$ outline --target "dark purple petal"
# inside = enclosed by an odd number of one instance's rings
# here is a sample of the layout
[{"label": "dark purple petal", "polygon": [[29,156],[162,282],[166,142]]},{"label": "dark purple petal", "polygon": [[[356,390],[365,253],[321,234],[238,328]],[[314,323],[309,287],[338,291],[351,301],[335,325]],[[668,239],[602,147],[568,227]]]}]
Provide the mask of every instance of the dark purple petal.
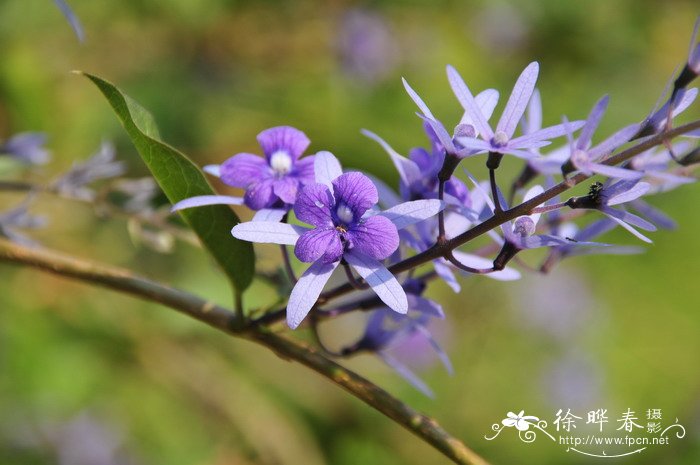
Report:
[{"label": "dark purple petal", "polygon": [[258,210],[271,207],[279,201],[278,197],[274,194],[273,187],[273,179],[268,179],[256,183],[250,186],[246,191],[244,197],[244,201],[246,206],[253,210]]},{"label": "dark purple petal", "polygon": [[325,263],[330,263],[338,261],[342,255],[343,249],[340,239],[340,234],[335,228],[316,228],[301,235],[296,243],[294,251],[296,256],[300,261],[309,263],[314,262],[320,259]]},{"label": "dark purple petal", "polygon": [[388,218],[381,216],[373,216],[362,222],[351,229],[347,233],[348,238],[354,250],[358,250],[363,254],[378,260],[382,260],[388,257],[398,248],[399,242],[399,235],[396,227]]},{"label": "dark purple petal", "polygon": [[262,157],[247,153],[240,153],[229,158],[220,166],[219,175],[223,182],[231,187],[247,188],[251,185],[269,177],[270,168],[266,162]]},{"label": "dark purple petal", "polygon": [[333,227],[332,212],[335,206],[335,201],[328,188],[323,184],[315,184],[306,185],[301,189],[294,205],[294,210],[295,214],[300,221],[319,227]]},{"label": "dark purple petal", "polygon": [[378,193],[377,189],[368,177],[358,172],[350,172],[342,175],[332,182],[337,206],[343,204],[351,210],[355,221],[359,220],[366,211],[378,202]]},{"label": "dark purple petal", "polygon": [[288,126],[280,126],[271,128],[261,132],[257,137],[258,142],[262,148],[265,155],[268,160],[276,152],[285,152],[295,161],[301,156],[308,147],[310,142],[307,136],[301,131],[295,128]]},{"label": "dark purple petal", "polygon": [[286,176],[279,179],[275,179],[273,182],[273,193],[282,200],[285,204],[292,205],[294,204],[297,198],[299,183],[296,179],[289,176]]}]

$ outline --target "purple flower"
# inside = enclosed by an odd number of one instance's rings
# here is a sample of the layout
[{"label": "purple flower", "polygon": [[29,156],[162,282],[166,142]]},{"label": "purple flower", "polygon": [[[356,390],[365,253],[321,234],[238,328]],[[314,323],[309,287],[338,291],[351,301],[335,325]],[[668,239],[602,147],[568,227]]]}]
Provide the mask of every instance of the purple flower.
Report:
[{"label": "purple flower", "polygon": [[256,215],[255,220],[270,220],[270,214],[280,218],[293,206],[301,187],[314,181],[314,155],[300,158],[311,142],[302,131],[289,126],[278,126],[263,131],[256,137],[263,150],[264,158],[248,153],[240,153],[228,159],[221,165],[209,165],[204,167],[204,171],[220,178],[226,185],[245,189],[244,198],[216,195],[192,197],[179,202],[172,207],[172,211],[201,206],[221,204],[232,205],[244,204],[253,210],[260,211],[260,216]]},{"label": "purple flower", "polygon": [[83,42],[85,37],[83,29],[81,24],[79,20],[65,0],[54,0],[54,2],[61,11],[68,21],[73,29],[80,42]]},{"label": "purple flower", "polygon": [[435,215],[445,206],[439,200],[421,200],[403,203],[377,214],[372,209],[378,201],[378,192],[371,180],[361,173],[353,172],[343,174],[337,159],[329,152],[320,152],[315,159],[316,183],[305,186],[301,191],[294,206],[294,211],[298,219],[313,226],[309,229],[299,226],[271,221],[253,221],[236,225],[231,232],[236,238],[253,242],[294,245],[296,258],[312,264],[300,278],[291,293],[287,308],[287,322],[292,329],[296,328],[310,311],[334,270],[343,261],[353,268],[366,282],[385,304],[399,313],[406,313],[408,308],[405,292],[394,276],[380,262],[388,257],[399,247],[398,231]]},{"label": "purple flower", "polygon": [[[461,158],[477,153],[481,150],[466,147],[461,143],[462,139],[475,137],[477,133],[476,125],[468,111],[465,112],[460,122],[455,128],[452,137],[442,123],[435,117],[422,99],[411,87],[405,79],[402,79],[404,87],[411,98],[421,111],[419,115],[431,128],[435,136],[430,139],[435,139],[433,146],[434,150],[442,153]],[[499,93],[491,88],[479,93],[474,99],[474,103],[485,121],[489,119],[498,101]],[[366,134],[377,141],[376,137]]]},{"label": "purple flower", "polygon": [[0,145],[0,155],[4,154],[12,157],[25,163],[33,165],[42,165],[48,162],[50,158],[50,154],[44,147],[47,139],[45,133],[31,132],[25,132],[13,136],[4,143]]},{"label": "purple flower", "polygon": [[[590,147],[592,137],[600,122],[608,104],[609,96],[605,96],[596,103],[588,117],[578,139],[574,142],[571,130],[567,130],[567,136],[569,140],[570,152],[570,162],[573,168],[589,176],[595,173],[614,178],[629,179],[636,179],[641,177],[641,173],[628,169],[606,165],[596,162],[603,157],[611,153],[620,146],[626,143],[638,132],[640,125],[636,124],[625,127],[594,147]],[[568,128],[568,124],[565,120],[564,126]]]},{"label": "purple flower", "polygon": [[608,182],[604,185],[598,182],[592,185],[588,195],[583,197],[575,197],[568,200],[565,204],[573,209],[583,208],[590,209],[597,209],[621,226],[640,239],[651,244],[652,241],[634,228],[635,226],[646,231],[655,231],[656,227],[651,223],[638,216],[623,210],[611,208],[613,206],[633,201],[649,191],[650,184],[636,180],[621,180],[614,183]]},{"label": "purple flower", "polygon": [[42,216],[30,214],[28,210],[30,203],[30,199],[27,199],[18,206],[10,210],[0,213],[0,236],[5,237],[11,241],[15,242],[22,245],[33,247],[38,245],[35,241],[31,239],[24,234],[19,230],[26,229],[38,229],[46,226],[46,219]]},{"label": "purple flower", "polygon": [[[666,192],[675,189],[681,185],[695,182],[696,178],[681,175],[669,171],[669,165],[672,161],[671,153],[664,147],[655,147],[644,152],[636,156],[631,160],[628,163],[632,168],[643,173],[644,177],[651,185],[649,193],[655,193]],[[692,146],[686,139],[673,144],[672,149],[673,153],[681,153],[690,150]]]},{"label": "purple flower", "polygon": [[[633,138],[639,138],[655,134],[665,128],[668,122],[669,108],[671,105],[671,99],[669,99],[661,108],[652,112],[642,123],[639,131]],[[675,117],[686,110],[694,101],[698,94],[698,88],[692,88],[687,90],[679,90],[673,98],[673,107],[671,113],[671,119]]]},{"label": "purple flower", "polygon": [[51,188],[60,194],[69,197],[90,201],[94,200],[97,194],[89,185],[95,181],[114,178],[123,174],[126,170],[124,162],[115,160],[116,156],[116,152],[114,146],[109,142],[103,142],[98,151],[85,161],[74,164],[68,172],[61,176],[52,183]]},{"label": "purple flower", "polygon": [[386,307],[380,308],[373,312],[368,320],[364,334],[358,342],[343,351],[348,354],[363,351],[375,352],[384,362],[415,387],[429,397],[433,397],[433,393],[428,386],[403,363],[394,356],[393,352],[401,352],[406,349],[406,345],[416,343],[415,337],[428,343],[438,356],[449,373],[453,372],[452,366],[448,357],[431,335],[428,326],[433,318],[444,319],[444,314],[441,306],[435,302],[425,298],[421,295],[425,288],[425,283],[414,279],[408,279],[403,285],[408,301],[408,313],[404,315],[397,313]]},{"label": "purple flower", "polygon": [[[472,120],[477,133],[480,139],[473,137],[460,137],[459,141],[466,149],[470,149],[480,152],[490,152],[502,154],[511,154],[521,158],[529,159],[534,156],[531,150],[548,145],[550,139],[562,136],[567,133],[567,128],[562,124],[543,129],[518,137],[513,137],[515,130],[525,111],[529,101],[534,91],[539,69],[538,62],[532,62],[521,74],[516,83],[494,132],[469,89],[457,71],[449,65],[447,69],[448,78],[454,93]],[[570,124],[574,131],[582,126],[583,122],[576,122]]]}]

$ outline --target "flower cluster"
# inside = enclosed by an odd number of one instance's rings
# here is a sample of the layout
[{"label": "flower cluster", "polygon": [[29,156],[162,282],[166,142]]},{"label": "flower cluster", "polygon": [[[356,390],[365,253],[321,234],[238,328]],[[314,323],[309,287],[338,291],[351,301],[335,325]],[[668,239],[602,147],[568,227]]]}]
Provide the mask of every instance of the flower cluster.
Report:
[{"label": "flower cluster", "polygon": [[[217,195],[191,198],[174,205],[173,210],[216,204],[245,205],[256,212],[251,221],[238,224],[232,230],[233,237],[250,242],[280,244],[293,290],[282,313],[293,330],[313,311],[313,330],[317,330],[316,320],[358,309],[371,311],[363,335],[337,355],[347,356],[372,351],[425,394],[432,391],[390,352],[417,337],[431,345],[449,371],[449,361],[428,330],[434,320],[446,317],[439,304],[423,296],[429,281],[442,278],[456,293],[461,290],[456,274],[486,277],[504,281],[519,279],[522,271],[549,271],[563,258],[592,253],[634,253],[639,249],[596,242],[597,237],[619,226],[645,242],[652,241],[640,232],[673,227],[673,221],[642,199],[694,181],[688,166],[698,160],[692,134],[673,142],[622,158],[614,158],[629,142],[648,140],[671,126],[672,119],[694,103],[698,90],[686,88],[693,79],[680,78],[667,102],[639,123],[630,124],[603,138],[596,133],[610,100],[606,95],[598,101],[585,119],[570,121],[563,115],[560,124],[542,128],[542,101],[536,86],[540,66],[534,61],[519,76],[495,127],[488,122],[499,101],[499,92],[490,88],[474,94],[454,67],[447,66],[447,80],[464,115],[450,131],[405,79],[404,88],[417,107],[420,126],[427,137],[427,147],[411,148],[405,157],[375,133],[363,129],[363,134],[379,144],[399,174],[397,189],[370,175],[355,171],[344,172],[338,159],[327,150],[303,157],[311,142],[301,130],[285,126],[264,130],[258,138],[264,157],[241,152],[219,165],[205,166],[205,171],[220,178],[224,184],[245,190],[243,197]],[[522,164],[522,172],[510,185],[509,197],[504,195],[495,175],[502,162]],[[518,255],[536,247],[549,250],[540,266],[527,265]],[[595,176],[586,194],[560,201],[560,193]],[[488,179],[480,182],[468,170],[485,154]],[[344,268],[346,284],[323,292],[337,268]],[[286,247],[292,245],[295,258],[307,267],[297,281]],[[697,76],[698,45],[692,47],[687,68]],[[332,300],[354,289],[361,291],[356,299],[337,304]],[[485,234],[489,241],[469,248],[472,239]],[[416,266],[428,263],[432,267],[417,275]]]}]

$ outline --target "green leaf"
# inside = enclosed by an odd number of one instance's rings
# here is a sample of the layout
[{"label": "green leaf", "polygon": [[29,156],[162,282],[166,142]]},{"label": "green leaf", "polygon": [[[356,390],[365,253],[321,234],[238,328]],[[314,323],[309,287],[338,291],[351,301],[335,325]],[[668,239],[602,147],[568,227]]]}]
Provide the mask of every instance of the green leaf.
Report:
[{"label": "green leaf", "polygon": [[[95,76],[85,73],[81,73],[93,82],[104,95],[122,123],[135,147],[165,194],[172,203],[194,196],[214,194],[202,171],[185,155],[161,141],[156,124],[149,112],[110,83]],[[237,290],[242,291],[250,285],[254,271],[254,255],[251,243],[235,239],[229,231],[241,221],[230,208],[225,206],[207,206],[180,211],[183,218],[199,237],[202,243],[223,269]]]}]

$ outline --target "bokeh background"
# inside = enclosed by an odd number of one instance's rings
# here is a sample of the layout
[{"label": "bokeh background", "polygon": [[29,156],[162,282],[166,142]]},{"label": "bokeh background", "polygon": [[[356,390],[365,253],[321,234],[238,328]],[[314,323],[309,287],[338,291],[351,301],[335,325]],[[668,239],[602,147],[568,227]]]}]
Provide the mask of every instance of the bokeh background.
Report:
[{"label": "bokeh background", "polygon": [[[198,164],[216,163],[239,151],[258,151],[254,136],[264,128],[287,123],[303,129],[312,140],[312,151],[330,149],[349,167],[367,170],[394,184],[398,179],[383,151],[358,133],[364,127],[383,135],[400,153],[425,142],[419,119],[399,80],[404,75],[444,121],[457,121],[461,113],[443,74],[446,63],[456,65],[472,88],[494,87],[507,94],[525,64],[538,59],[546,123],[557,123],[562,114],[581,119],[603,93],[612,97],[600,134],[606,134],[649,113],[674,69],[684,61],[698,5],[695,1],[605,0],[374,2],[126,0],[70,1],[86,29],[87,41],[80,45],[51,0],[3,0],[0,4],[0,140],[18,131],[37,130],[49,133],[53,162],[31,172],[5,160],[0,169],[2,179],[50,180],[96,150],[102,140],[112,140],[134,179],[148,174],[112,113],[93,85],[69,71],[78,68],[110,79],[154,113],[165,140],[189,154]],[[405,464],[446,463],[446,459],[379,414],[316,375],[251,344],[232,339],[157,306],[29,270],[0,266],[0,462],[10,464]],[[700,462],[700,301],[697,288],[700,252],[700,189],[691,185],[651,200],[678,221],[679,230],[655,233],[646,253],[633,256],[594,256],[569,260],[548,276],[528,276],[518,283],[501,283],[481,278],[465,279],[459,296],[438,282],[428,294],[444,304],[449,318],[437,331],[456,368],[450,378],[438,364],[417,360],[419,371],[437,396],[428,399],[370,356],[361,356],[346,363],[407,402],[437,418],[445,427],[495,464],[564,464],[595,463],[541,439],[527,446],[509,431],[491,443],[483,438],[509,412],[523,410],[551,421],[559,408],[570,408],[580,416],[595,408],[608,408],[611,425],[628,406],[642,417],[648,408],[662,408],[665,424],[679,418],[688,435],[623,462],[691,464]],[[170,254],[157,253],[134,238],[123,219],[96,215],[93,208],[44,195],[34,200],[31,211],[50,220],[33,238],[48,246],[136,270],[226,304],[231,299],[225,282],[201,250],[179,241]],[[323,329],[330,346],[355,338],[360,322],[350,318]],[[270,288],[258,282],[246,298],[251,305],[270,305]],[[259,248],[259,269],[273,270],[277,262],[274,249]],[[1,210],[21,203],[23,195],[0,192]],[[637,245],[632,235],[616,230],[606,240]],[[506,162],[502,173],[516,173],[518,163]],[[700,117],[697,103],[682,119]],[[481,162],[469,168],[481,173]]]}]

